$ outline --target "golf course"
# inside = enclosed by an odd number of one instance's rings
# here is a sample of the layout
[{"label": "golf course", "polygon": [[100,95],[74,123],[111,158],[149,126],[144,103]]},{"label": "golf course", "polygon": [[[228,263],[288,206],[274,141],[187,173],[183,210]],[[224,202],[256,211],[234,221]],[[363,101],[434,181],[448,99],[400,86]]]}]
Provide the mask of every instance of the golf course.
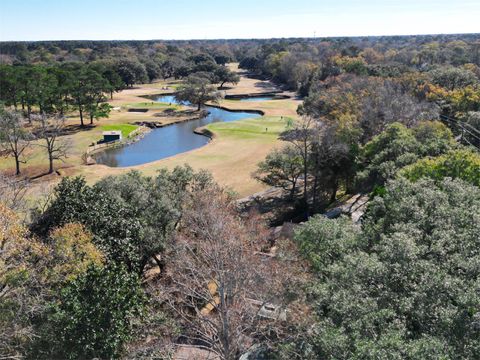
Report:
[{"label": "golf course", "polygon": [[[108,117],[83,128],[78,126],[79,120],[78,114],[72,113],[67,116],[67,134],[61,137],[68,145],[67,156],[63,161],[56,163],[57,171],[52,174],[46,174],[48,166],[48,157],[43,153],[36,150],[34,145],[27,150],[26,156],[28,160],[24,167],[24,172],[31,180],[31,193],[34,197],[36,187],[55,184],[64,176],[84,176],[89,183],[93,183],[108,175],[115,175],[135,169],[146,175],[153,175],[163,167],[172,168],[178,165],[188,164],[195,169],[204,169],[210,171],[218,183],[232,190],[240,196],[247,196],[264,189],[265,185],[253,179],[251,175],[258,163],[275,147],[279,145],[278,135],[285,129],[289,121],[297,116],[296,109],[301,100],[296,100],[293,94],[283,95],[289,98],[256,101],[255,96],[281,91],[268,81],[257,80],[238,70],[237,64],[228,64],[229,68],[240,75],[240,82],[221,90],[223,97],[236,96],[252,96],[246,101],[223,98],[215,104],[209,104],[227,111],[248,111],[252,113],[252,118],[247,117],[240,120],[226,122],[220,121],[204,126],[211,138],[203,146],[155,161],[127,167],[112,167],[98,163],[86,165],[86,153],[91,145],[95,144],[102,139],[102,131],[122,131],[123,147],[134,141],[142,142],[151,130],[136,124],[154,122],[164,126],[187,121],[198,116],[193,107],[174,103],[151,101],[152,95],[172,94],[182,81],[175,80],[157,81],[150,84],[140,84],[113,94],[113,98],[108,101],[112,108]],[[14,163],[10,159],[1,163],[1,170],[13,171]],[[100,149],[96,153],[104,151]]]}]

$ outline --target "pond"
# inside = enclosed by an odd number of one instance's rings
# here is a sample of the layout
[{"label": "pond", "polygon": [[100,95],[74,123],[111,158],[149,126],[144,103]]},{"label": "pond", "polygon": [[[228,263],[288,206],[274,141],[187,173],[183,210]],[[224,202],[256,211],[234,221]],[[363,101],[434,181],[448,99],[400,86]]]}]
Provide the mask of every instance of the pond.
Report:
[{"label": "pond", "polygon": [[267,101],[277,99],[273,96],[260,96],[256,97],[248,97],[239,99],[239,101],[244,102],[248,102],[263,101]]},{"label": "pond", "polygon": [[158,102],[173,104],[178,104],[178,102],[176,100],[174,95],[160,95],[156,96],[148,97],[148,98]]},{"label": "pond", "polygon": [[[94,155],[97,163],[113,167],[124,167],[138,165],[162,159],[198,148],[205,145],[209,142],[209,138],[205,136],[193,133],[195,129],[216,122],[227,122],[251,118],[259,118],[261,114],[244,111],[238,112],[229,111],[205,105],[205,109],[210,112],[206,117],[199,119],[174,124],[161,128],[154,129],[138,141],[123,147],[107,149]],[[162,102],[172,104],[177,104],[173,95],[165,95],[152,98],[153,101]]]},{"label": "pond", "polygon": [[241,95],[237,94],[233,95],[227,95],[226,94],[225,99],[230,100],[234,100],[242,102],[253,102],[266,101],[286,99],[290,98],[290,96],[285,94],[273,93],[262,93],[260,94],[247,94]]}]

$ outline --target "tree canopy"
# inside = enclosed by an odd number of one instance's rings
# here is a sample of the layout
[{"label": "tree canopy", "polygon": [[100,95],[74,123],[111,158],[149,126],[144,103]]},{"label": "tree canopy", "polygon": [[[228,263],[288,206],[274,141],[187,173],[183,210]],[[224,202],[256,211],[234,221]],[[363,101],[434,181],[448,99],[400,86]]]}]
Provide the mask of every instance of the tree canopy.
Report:
[{"label": "tree canopy", "polygon": [[422,180],[412,183],[404,179],[388,183],[384,197],[375,198],[369,206],[360,232],[351,226],[346,219],[329,220],[317,217],[300,227],[296,235],[301,250],[312,263],[315,276],[311,286],[312,305],[318,317],[314,332],[302,346],[303,358],[373,358],[384,357],[419,359],[444,357],[449,358],[477,358],[480,354],[479,332],[480,328],[479,298],[477,293],[479,250],[479,234],[480,189],[460,180],[446,179],[436,183],[431,180]]},{"label": "tree canopy", "polygon": [[203,105],[207,102],[217,102],[221,98],[220,94],[211,83],[210,79],[203,76],[194,75],[190,75],[187,79],[185,83],[179,86],[175,95],[176,100],[180,102],[193,104],[197,106],[197,110],[200,110]]},{"label": "tree canopy", "polygon": [[90,266],[85,273],[69,283],[62,289],[57,303],[53,303],[50,313],[45,336],[43,340],[48,342],[46,358],[50,356],[67,359],[90,358],[94,357],[107,358],[117,358],[121,352],[123,344],[130,338],[132,321],[136,317],[140,317],[145,300],[140,284],[138,275],[127,272],[125,268],[119,267],[100,267]]},{"label": "tree canopy", "polygon": [[85,179],[79,177],[70,179],[64,178],[55,191],[55,197],[51,204],[31,227],[37,234],[44,234],[54,228],[70,222],[77,222],[82,224],[93,233],[96,245],[113,261],[123,263],[131,270],[141,273],[149,260],[153,257],[161,267],[163,261],[158,257],[164,249],[165,243],[170,237],[181,218],[184,204],[189,195],[193,192],[212,185],[211,177],[204,172],[195,173],[190,167],[177,167],[171,172],[162,169],[155,178],[145,177],[134,171],[118,177],[107,177],[91,187],[86,184]]}]

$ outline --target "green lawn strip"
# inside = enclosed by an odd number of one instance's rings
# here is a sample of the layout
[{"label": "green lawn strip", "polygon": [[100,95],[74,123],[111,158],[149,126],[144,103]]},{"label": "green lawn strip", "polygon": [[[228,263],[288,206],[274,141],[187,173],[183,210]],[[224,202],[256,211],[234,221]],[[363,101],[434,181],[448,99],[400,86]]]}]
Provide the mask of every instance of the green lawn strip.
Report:
[{"label": "green lawn strip", "polygon": [[151,102],[146,101],[148,102],[129,103],[122,106],[124,106],[128,108],[133,108],[154,109],[165,109],[170,108],[174,110],[176,110],[181,109],[179,105],[161,102],[155,102],[149,101]]},{"label": "green lawn strip", "polygon": [[173,89],[176,90],[180,87],[179,86],[183,85],[181,84],[168,84],[168,87]]},{"label": "green lawn strip", "polygon": [[137,125],[127,124],[117,124],[115,125],[105,125],[101,126],[101,130],[104,131],[122,131],[122,136],[125,138],[133,131],[139,127]]},{"label": "green lawn strip", "polygon": [[272,137],[277,138],[281,132],[285,130],[287,122],[285,116],[282,120],[280,117],[262,117],[262,118],[239,120],[240,121],[228,122],[214,123],[207,126],[208,129],[219,136],[224,136],[233,137],[237,139],[271,138]]}]

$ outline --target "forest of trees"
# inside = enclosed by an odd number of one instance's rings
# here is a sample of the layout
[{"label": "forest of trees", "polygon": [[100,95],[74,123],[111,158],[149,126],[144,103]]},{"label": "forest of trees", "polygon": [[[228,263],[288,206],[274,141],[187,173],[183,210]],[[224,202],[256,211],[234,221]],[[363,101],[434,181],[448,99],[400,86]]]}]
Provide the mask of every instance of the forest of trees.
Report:
[{"label": "forest of trees", "polygon": [[64,62],[6,65],[0,65],[0,101],[7,106],[12,106],[16,111],[20,108],[29,119],[33,109],[37,109],[41,113],[53,113],[64,114],[71,110],[78,111],[82,127],[84,124],[84,116],[88,115],[91,125],[93,120],[108,116],[109,110],[107,99],[107,95],[111,98],[113,93],[136,84],[150,82],[156,79],[172,77],[183,78],[190,75],[201,79],[210,84],[220,84],[220,88],[226,83],[238,83],[238,76],[223,65],[217,64],[212,57],[201,54],[183,60],[171,58],[161,65],[150,60],[143,63],[139,61],[128,58],[117,60],[101,60],[87,63],[79,62]]},{"label": "forest of trees", "polygon": [[[259,181],[282,190],[282,203],[295,210],[291,233],[275,238],[267,220],[256,208],[241,212],[233,192],[218,185],[210,173],[182,166],[147,176],[135,171],[106,177],[92,185],[84,177],[64,177],[48,197],[37,199],[35,209],[22,209],[22,184],[1,175],[0,194],[0,358],[53,359],[171,359],[177,344],[194,345],[223,360],[234,360],[247,353],[249,359],[480,359],[480,69],[480,35],[442,35],[434,36],[165,42],[161,41],[49,42],[1,43],[0,85],[1,89],[0,139],[6,155],[15,157],[19,172],[23,149],[33,140],[41,141],[51,160],[62,156],[65,144],[57,142],[64,125],[62,115],[73,110],[95,119],[107,115],[106,98],[120,89],[162,78],[183,79],[175,96],[198,106],[217,99],[217,89],[239,81],[224,65],[235,60],[253,76],[269,79],[301,96],[298,119],[291,121],[280,135],[283,144],[265,157],[252,176]],[[345,215],[327,219],[325,212],[352,194],[368,198],[365,212],[358,222]]]}]

